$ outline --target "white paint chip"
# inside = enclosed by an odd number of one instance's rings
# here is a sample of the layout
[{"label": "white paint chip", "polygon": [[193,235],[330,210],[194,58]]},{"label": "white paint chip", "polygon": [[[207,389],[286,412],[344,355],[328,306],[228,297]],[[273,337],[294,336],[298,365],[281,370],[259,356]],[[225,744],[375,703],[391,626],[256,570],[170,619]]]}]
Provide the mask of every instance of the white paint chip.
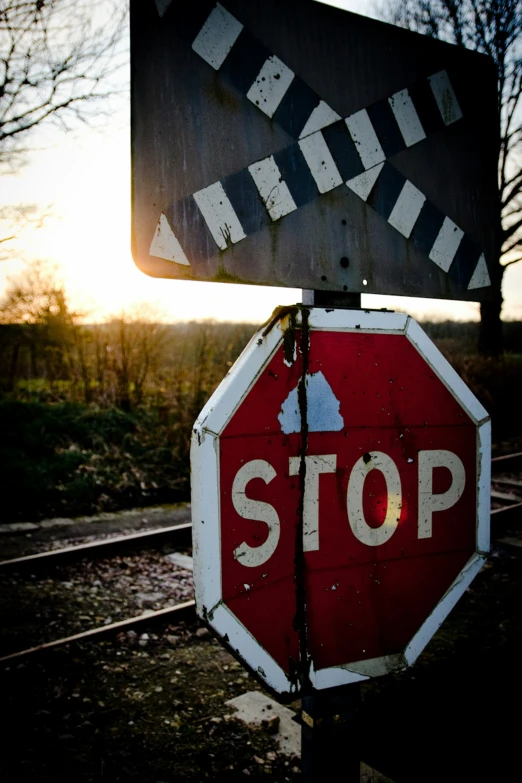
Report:
[{"label": "white paint chip", "polygon": [[149,249],[149,255],[180,264],[190,266],[190,264],[178,240],[174,234],[164,214],[161,214],[154,236]]},{"label": "white paint chip", "polygon": [[329,149],[321,132],[320,131],[306,137],[298,142],[301,150],[303,154],[320,193],[325,193],[340,185],[343,181],[334,161]]},{"label": "white paint chip", "polygon": [[345,121],[365,169],[369,169],[381,162],[385,161],[385,156],[376,133],[374,129],[367,111],[364,109],[349,116]]},{"label": "white paint chip", "polygon": [[337,121],[341,120],[341,116],[334,111],[325,101],[321,100],[319,104],[314,109],[310,115],[299,137],[303,138],[332,124]]},{"label": "white paint chip", "polygon": [[246,237],[242,226],[220,182],[217,182],[197,192],[193,196],[217,245],[223,250],[227,249],[230,243],[237,243]]},{"label": "white paint chip", "polygon": [[411,146],[426,138],[426,135],[423,128],[414,105],[407,89],[403,89],[393,95],[388,99],[395,118],[407,147]]},{"label": "white paint chip", "polygon": [[426,198],[412,183],[407,180],[406,181],[387,221],[405,237],[409,238],[411,233],[418,218]]},{"label": "white paint chip", "polygon": [[453,87],[446,71],[440,71],[429,78],[430,85],[438,107],[445,125],[447,126],[462,118],[463,115],[455,94]]},{"label": "white paint chip", "polygon": [[[344,426],[344,421],[340,411],[340,403],[323,373],[320,371],[316,373],[306,375],[307,421],[309,432],[320,432],[341,431]],[[301,431],[301,417],[298,400],[298,390],[296,386],[288,395],[283,404],[278,418],[283,434],[289,434]]]},{"label": "white paint chip", "polygon": [[350,189],[363,200],[367,200],[385,164],[381,163],[376,166],[351,179],[346,182],[347,187]]},{"label": "white paint chip", "polygon": [[172,0],[155,0],[156,2],[157,9],[160,17],[161,17],[165,14],[172,2]]},{"label": "white paint chip", "polygon": [[464,232],[452,221],[447,217],[445,217],[443,224],[429,254],[429,258],[440,267],[443,271],[448,272],[462,239]]},{"label": "white paint chip", "polygon": [[491,282],[484,254],[481,254],[469,283],[468,286],[468,290],[491,286]]},{"label": "white paint chip", "polygon": [[281,173],[273,157],[273,155],[247,167],[250,173],[269,214],[272,220],[275,221],[284,216],[297,209],[296,205],[286,183],[282,179]]},{"label": "white paint chip", "polygon": [[192,44],[192,49],[216,70],[220,68],[243,29],[243,25],[219,3],[212,11]]},{"label": "white paint chip", "polygon": [[264,112],[268,117],[272,118],[294,78],[294,72],[289,68],[276,56],[272,55],[264,63],[257,77],[247,93],[247,98]]}]

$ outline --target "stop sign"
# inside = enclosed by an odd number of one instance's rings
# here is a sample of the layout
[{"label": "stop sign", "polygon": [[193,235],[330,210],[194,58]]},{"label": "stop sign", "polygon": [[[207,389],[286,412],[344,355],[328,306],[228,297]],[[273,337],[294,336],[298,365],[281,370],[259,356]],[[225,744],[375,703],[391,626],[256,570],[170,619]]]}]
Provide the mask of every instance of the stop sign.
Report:
[{"label": "stop sign", "polygon": [[318,689],[345,684],[405,668],[415,660],[484,563],[489,547],[490,418],[485,410],[415,321],[403,314],[296,307],[281,311],[265,329],[257,333],[199,416],[194,429],[191,454],[195,588],[198,613],[222,639],[273,691],[294,697],[305,682]]}]

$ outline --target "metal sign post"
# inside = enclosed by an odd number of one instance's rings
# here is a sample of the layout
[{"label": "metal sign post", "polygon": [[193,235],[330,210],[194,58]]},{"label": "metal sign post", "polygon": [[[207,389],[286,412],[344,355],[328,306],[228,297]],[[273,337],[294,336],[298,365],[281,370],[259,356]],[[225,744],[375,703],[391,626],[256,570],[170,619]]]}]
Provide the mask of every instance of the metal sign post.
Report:
[{"label": "metal sign post", "polygon": [[305,783],[316,783],[322,779],[332,783],[360,783],[360,754],[359,747],[360,737],[359,722],[360,688],[359,682],[320,691],[314,690],[309,694],[304,694],[302,698],[302,749],[301,760],[302,778]]}]

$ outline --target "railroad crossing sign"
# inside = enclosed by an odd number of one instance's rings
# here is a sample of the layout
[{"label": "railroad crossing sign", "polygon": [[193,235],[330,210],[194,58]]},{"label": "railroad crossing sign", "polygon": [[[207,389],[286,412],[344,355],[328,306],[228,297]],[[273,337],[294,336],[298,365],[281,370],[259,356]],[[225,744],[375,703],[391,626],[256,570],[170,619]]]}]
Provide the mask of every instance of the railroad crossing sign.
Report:
[{"label": "railroad crossing sign", "polygon": [[140,268],[151,276],[285,286],[327,290],[483,300],[490,296],[498,245],[498,198],[497,175],[498,127],[495,68],[487,57],[309,0],[222,0],[194,0],[182,6],[169,0],[131,0],[133,200],[133,257]]},{"label": "railroad crossing sign", "polygon": [[197,612],[244,662],[275,692],[294,696],[306,681],[319,690],[399,670],[413,663],[485,561],[489,546],[490,421],[487,413],[415,321],[403,314],[297,307],[289,309],[256,334],[195,423],[192,445],[192,484],[194,564]]}]

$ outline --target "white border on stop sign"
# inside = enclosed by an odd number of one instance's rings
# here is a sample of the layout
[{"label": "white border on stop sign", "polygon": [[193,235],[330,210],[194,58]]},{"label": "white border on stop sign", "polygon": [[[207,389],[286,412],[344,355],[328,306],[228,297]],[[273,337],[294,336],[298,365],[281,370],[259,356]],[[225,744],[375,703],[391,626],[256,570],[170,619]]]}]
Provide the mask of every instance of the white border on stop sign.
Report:
[{"label": "white border on stop sign", "polygon": [[[255,334],[223,381],[202,410],[194,426],[191,447],[191,470],[194,574],[197,612],[238,655],[274,691],[282,694],[295,692],[296,685],[232,612],[222,602],[221,570],[219,436],[281,344],[288,316],[284,316],[269,329],[262,328]],[[477,496],[476,551],[406,647],[402,653],[318,670],[311,667],[310,678],[313,687],[320,689],[352,683],[406,668],[414,662],[482,567],[489,551],[491,432],[490,416],[415,320],[404,314],[376,311],[313,308],[308,308],[310,330],[368,333],[404,334],[477,426]],[[302,323],[301,310],[296,310],[297,327]]]}]

